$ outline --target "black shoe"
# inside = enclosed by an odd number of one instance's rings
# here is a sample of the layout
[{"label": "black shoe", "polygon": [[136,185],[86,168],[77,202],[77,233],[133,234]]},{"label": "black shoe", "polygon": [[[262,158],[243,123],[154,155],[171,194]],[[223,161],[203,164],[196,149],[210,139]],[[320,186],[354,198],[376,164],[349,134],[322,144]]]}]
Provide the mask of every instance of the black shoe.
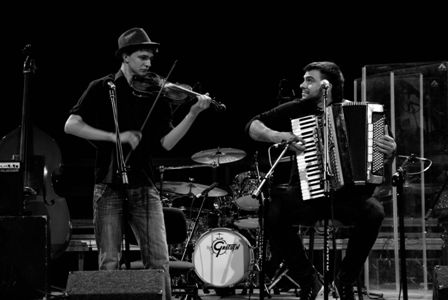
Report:
[{"label": "black shoe", "polygon": [[312,281],[308,284],[301,284],[299,295],[300,300],[315,300],[316,298],[320,293],[323,289],[323,284],[321,279],[319,275],[314,275]]},{"label": "black shoe", "polygon": [[337,294],[340,300],[355,300],[353,286],[353,284],[347,284],[342,282],[337,279],[336,279],[334,283],[335,286],[337,291]]}]

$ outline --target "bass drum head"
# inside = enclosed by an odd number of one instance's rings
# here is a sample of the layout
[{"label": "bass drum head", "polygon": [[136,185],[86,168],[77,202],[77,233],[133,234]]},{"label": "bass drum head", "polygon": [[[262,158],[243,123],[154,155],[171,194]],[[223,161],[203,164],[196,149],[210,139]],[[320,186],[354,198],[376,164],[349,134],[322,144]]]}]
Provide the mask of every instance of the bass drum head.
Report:
[{"label": "bass drum head", "polygon": [[196,243],[192,261],[194,265],[195,271],[201,280],[215,287],[229,287],[236,284],[245,278],[252,267],[253,263],[253,251],[247,239],[239,233],[227,228],[215,228],[206,232],[200,237]]}]

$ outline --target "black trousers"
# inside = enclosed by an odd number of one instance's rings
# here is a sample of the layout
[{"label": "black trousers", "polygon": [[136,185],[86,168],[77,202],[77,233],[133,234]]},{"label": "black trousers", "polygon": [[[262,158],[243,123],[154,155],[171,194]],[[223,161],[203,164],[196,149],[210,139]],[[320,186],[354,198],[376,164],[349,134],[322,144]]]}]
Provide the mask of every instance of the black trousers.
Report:
[{"label": "black trousers", "polygon": [[330,205],[330,199],[325,198],[302,201],[300,195],[300,187],[290,186],[286,188],[272,188],[265,212],[265,229],[269,242],[271,252],[277,259],[284,260],[290,271],[291,275],[299,282],[306,282],[314,272],[314,267],[308,257],[301,238],[298,234],[298,224],[311,225],[320,219],[333,218],[345,224],[349,224],[353,226],[350,234],[345,256],[340,265],[339,274],[340,280],[348,283],[356,281],[370,252],[377,238],[384,216],[384,210],[380,201],[372,196],[373,187],[365,187],[353,186],[337,192],[331,197],[333,205]]}]

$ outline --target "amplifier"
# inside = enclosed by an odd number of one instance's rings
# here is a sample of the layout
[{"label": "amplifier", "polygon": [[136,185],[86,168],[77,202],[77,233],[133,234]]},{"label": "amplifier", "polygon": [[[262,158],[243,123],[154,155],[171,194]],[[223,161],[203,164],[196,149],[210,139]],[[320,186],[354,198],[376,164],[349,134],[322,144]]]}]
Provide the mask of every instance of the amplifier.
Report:
[{"label": "amplifier", "polygon": [[20,161],[0,161],[0,216],[16,215],[20,215],[22,211],[23,207],[23,174]]},{"label": "amplifier", "polygon": [[49,233],[48,220],[46,216],[40,215],[34,216],[0,216],[0,299],[35,299],[48,291],[49,238],[48,237]]}]

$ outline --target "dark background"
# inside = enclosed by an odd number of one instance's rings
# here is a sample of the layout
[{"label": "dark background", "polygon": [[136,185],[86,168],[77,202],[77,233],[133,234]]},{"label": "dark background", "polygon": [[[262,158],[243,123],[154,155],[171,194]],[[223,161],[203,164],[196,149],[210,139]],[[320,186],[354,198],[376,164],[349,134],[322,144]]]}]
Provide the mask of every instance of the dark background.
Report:
[{"label": "dark background", "polygon": [[[302,77],[301,67],[312,61],[329,60],[336,62],[342,69],[346,78],[345,97],[353,98],[353,81],[360,76],[364,65],[447,60],[446,17],[439,7],[428,4],[423,8],[406,6],[392,7],[380,3],[337,6],[323,2],[248,4],[226,1],[206,4],[146,3],[136,2],[83,4],[79,2],[69,2],[61,6],[19,4],[3,12],[11,19],[2,25],[2,98],[0,102],[0,136],[4,136],[20,125],[23,93],[23,47],[31,43],[37,66],[30,95],[31,118],[34,124],[56,140],[60,148],[69,188],[66,197],[73,216],[82,217],[90,215],[79,208],[83,202],[90,207],[89,199],[92,176],[93,149],[86,141],[64,134],[63,128],[68,112],[91,80],[117,70],[120,62],[114,57],[119,34],[132,27],[143,27],[153,40],[161,43],[160,53],[153,69],[163,76],[167,74],[173,63],[177,62],[170,81],[195,85],[227,105],[227,112],[217,112],[211,109],[201,114],[185,138],[165,157],[160,158],[159,164],[172,165],[195,164],[190,158],[195,152],[220,147],[229,147],[247,151],[247,157],[241,162],[230,164],[222,171],[226,177],[221,186],[226,187],[230,178],[250,165],[254,151],[259,149],[261,157],[266,155],[265,149],[248,140],[243,132],[244,125],[254,115],[278,104],[279,83],[284,79],[298,92]],[[210,171],[199,168],[195,173],[201,183],[210,184]],[[184,170],[176,179],[187,180],[189,170]]]}]

